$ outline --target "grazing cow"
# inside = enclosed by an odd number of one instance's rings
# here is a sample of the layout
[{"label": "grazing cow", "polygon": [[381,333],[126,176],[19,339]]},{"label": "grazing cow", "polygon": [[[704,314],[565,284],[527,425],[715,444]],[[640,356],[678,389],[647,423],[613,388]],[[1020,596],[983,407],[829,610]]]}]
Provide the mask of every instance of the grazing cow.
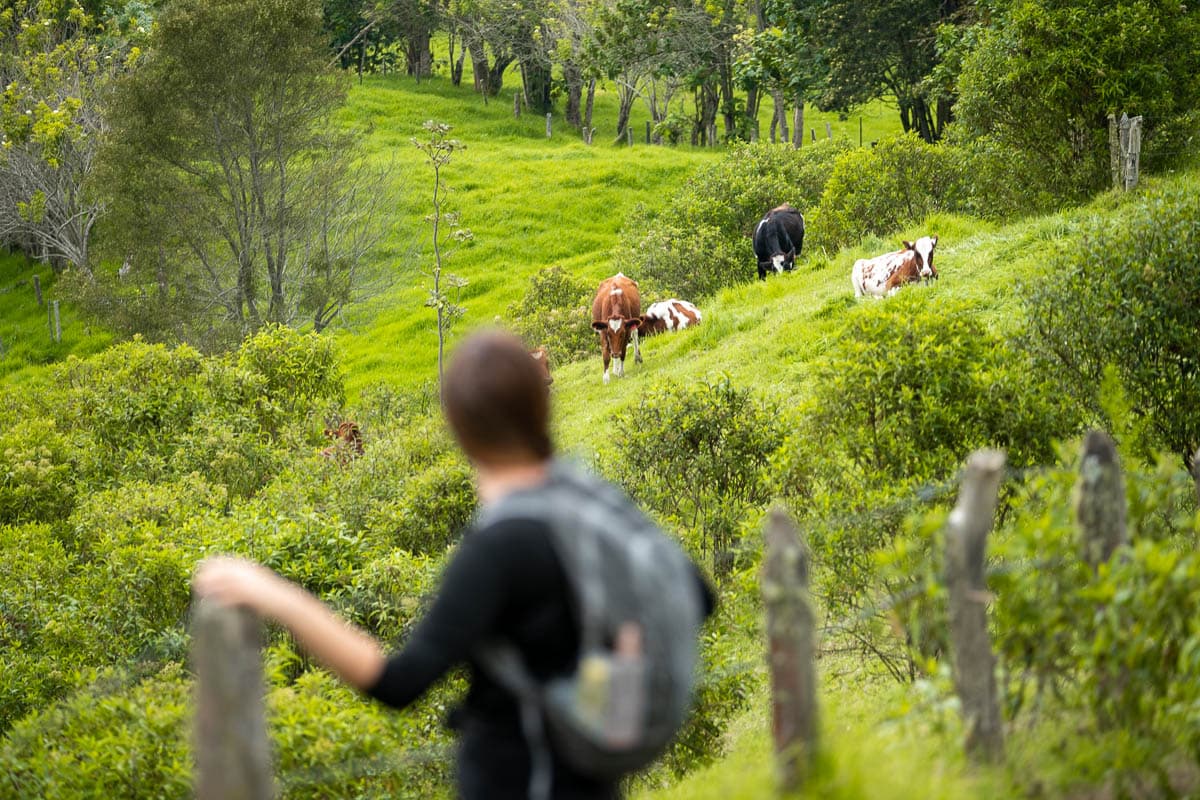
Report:
[{"label": "grazing cow", "polygon": [[698,308],[690,302],[676,299],[672,299],[651,304],[646,311],[642,325],[638,329],[639,338],[655,335],[660,333],[685,329],[699,324],[701,320],[701,314]]},{"label": "grazing cow", "polygon": [[623,377],[623,366],[627,346],[631,339],[635,350],[635,362],[642,363],[637,330],[643,321],[640,311],[640,297],[637,283],[619,272],[616,276],[603,280],[599,286],[592,305],[592,326],[601,337],[603,363],[604,367],[603,380],[606,385],[609,381],[609,371],[610,359],[614,360],[613,371],[617,377]]},{"label": "grazing cow", "polygon": [[938,274],[933,262],[934,250],[938,240],[937,236],[919,238],[915,243],[904,240],[902,250],[867,259],[859,259],[853,267],[852,282],[856,297],[867,295],[878,297],[891,296],[906,283],[938,279]]},{"label": "grazing cow", "polygon": [[325,427],[324,435],[333,440],[332,444],[320,451],[320,456],[335,462],[341,466],[345,466],[352,460],[364,452],[363,439],[358,425],[351,421],[343,421],[335,428]]},{"label": "grazing cow", "polygon": [[548,351],[543,345],[537,348],[529,351],[531,357],[536,361],[543,371],[546,385],[550,385],[555,381],[550,372],[549,357]]},{"label": "grazing cow", "polygon": [[773,270],[777,273],[794,270],[795,258],[801,253],[805,231],[803,215],[798,211],[785,203],[768,212],[757,225],[753,237],[753,243],[758,263],[758,273],[760,280],[765,279],[768,271]]}]

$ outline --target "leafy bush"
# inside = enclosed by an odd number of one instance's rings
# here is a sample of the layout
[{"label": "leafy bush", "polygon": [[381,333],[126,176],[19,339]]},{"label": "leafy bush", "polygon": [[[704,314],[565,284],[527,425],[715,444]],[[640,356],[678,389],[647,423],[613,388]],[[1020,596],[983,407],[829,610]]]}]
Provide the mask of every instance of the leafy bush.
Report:
[{"label": "leafy bush", "polygon": [[659,211],[639,207],[624,225],[614,259],[621,271],[642,281],[648,279],[668,294],[692,300],[715,293],[719,288],[750,281],[757,275],[751,237],[755,224],[768,210],[786,202],[806,213],[816,204],[833,169],[834,159],[851,147],[845,142],[830,142],[796,150],[767,144],[737,144],[721,161],[697,172]]},{"label": "leafy bush", "polygon": [[763,506],[770,498],[770,487],[763,470],[783,439],[776,408],[746,390],[735,387],[727,377],[715,381],[656,390],[644,396],[632,413],[617,416],[613,441],[622,443],[619,450],[606,450],[596,455],[601,468],[615,464],[613,479],[621,482],[629,494],[652,509],[669,525],[683,529],[686,543],[695,554],[710,557],[714,572],[722,576],[730,572],[743,520],[752,509]]},{"label": "leafy bush", "polygon": [[[879,555],[888,551],[910,513],[947,500],[955,488],[953,477],[963,459],[974,449],[989,446],[1007,449],[1010,465],[1017,468],[1053,459],[1055,439],[1073,432],[1077,423],[1070,408],[1064,408],[1043,378],[1006,344],[978,323],[972,307],[940,300],[937,306],[918,291],[863,305],[852,313],[827,354],[815,363],[808,379],[813,391],[797,410],[798,422],[772,469],[808,529],[822,591],[830,614],[855,620],[845,631],[865,652],[881,659],[897,678],[911,678],[915,666],[903,644],[897,649],[880,608],[882,597],[909,591],[914,577],[880,572]],[[808,484],[782,483],[788,476],[807,475]]]},{"label": "leafy bush", "polygon": [[1152,192],[1122,220],[1095,226],[1078,249],[1055,255],[1045,279],[1023,289],[1030,332],[1022,341],[1035,358],[1058,376],[1061,389],[1111,429],[1121,431],[1101,402],[1106,368],[1114,370],[1134,415],[1139,422],[1128,444],[1142,457],[1164,447],[1188,462],[1200,444],[1200,358],[1200,239],[1200,198],[1193,191]]},{"label": "leafy bush", "polygon": [[54,521],[68,515],[75,500],[76,486],[73,477],[76,468],[74,448],[52,419],[32,417],[0,433],[0,524],[33,521]]},{"label": "leafy bush", "polygon": [[263,410],[277,409],[292,416],[320,400],[342,401],[344,390],[336,359],[333,341],[314,333],[303,334],[282,325],[269,325],[245,340],[237,352],[237,364],[241,369],[264,377],[263,396],[259,400]]},{"label": "leafy bush", "polygon": [[961,204],[963,178],[958,171],[958,162],[947,148],[926,143],[912,133],[885,138],[871,149],[856,148],[839,155],[822,193],[820,203],[810,216],[811,245],[835,251],[870,234],[885,235],[922,220],[931,213],[957,209]]},{"label": "leafy bush", "polygon": [[574,362],[597,351],[596,336],[591,326],[591,302],[595,286],[569,275],[562,267],[556,266],[543,269],[531,277],[529,287],[520,301],[509,306],[507,312],[513,323],[513,331],[524,340],[530,348],[546,346],[551,355],[552,364]]}]

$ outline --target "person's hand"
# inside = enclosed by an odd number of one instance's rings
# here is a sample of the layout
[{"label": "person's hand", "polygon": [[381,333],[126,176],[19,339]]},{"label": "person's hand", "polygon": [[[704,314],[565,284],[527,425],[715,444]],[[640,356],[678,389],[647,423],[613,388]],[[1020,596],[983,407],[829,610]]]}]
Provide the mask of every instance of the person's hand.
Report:
[{"label": "person's hand", "polygon": [[197,596],[225,605],[246,607],[263,616],[278,617],[278,609],[286,605],[293,589],[292,584],[270,570],[246,559],[220,556],[206,559],[198,565],[192,580],[193,589]]}]

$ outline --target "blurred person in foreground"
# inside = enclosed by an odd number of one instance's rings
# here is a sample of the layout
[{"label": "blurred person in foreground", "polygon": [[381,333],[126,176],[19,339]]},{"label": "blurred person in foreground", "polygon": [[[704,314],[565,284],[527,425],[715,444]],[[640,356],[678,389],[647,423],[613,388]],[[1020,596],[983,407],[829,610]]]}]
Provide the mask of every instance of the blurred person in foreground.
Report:
[{"label": "blurred person in foreground", "polygon": [[[470,527],[448,563],[434,602],[401,649],[390,656],[373,636],[347,623],[305,589],[250,561],[222,556],[201,562],[192,581],[197,596],[224,604],[246,607],[288,629],[309,653],[348,684],[391,707],[402,708],[414,702],[429,686],[458,663],[470,667],[470,689],[462,705],[451,712],[448,724],[458,732],[456,783],[460,798],[528,798],[536,750],[531,750],[518,699],[480,663],[479,646],[497,639],[509,642],[521,656],[529,672],[538,682],[575,672],[580,661],[579,603],[553,542],[549,523],[536,515],[487,521],[487,510],[514,493],[537,491],[548,483],[557,463],[549,433],[550,401],[544,376],[519,339],[493,330],[471,336],[456,349],[444,379],[443,410],[450,429],[473,467],[483,522]],[[551,742],[547,759],[549,797],[594,800],[619,798],[619,781],[591,778],[564,761]],[[713,611],[714,596],[697,569],[688,562],[704,617]]]}]

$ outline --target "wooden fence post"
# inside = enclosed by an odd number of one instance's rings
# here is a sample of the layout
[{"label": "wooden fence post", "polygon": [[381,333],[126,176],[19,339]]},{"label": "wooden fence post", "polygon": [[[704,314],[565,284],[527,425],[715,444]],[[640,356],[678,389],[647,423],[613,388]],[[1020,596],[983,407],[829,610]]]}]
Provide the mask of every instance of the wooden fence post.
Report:
[{"label": "wooden fence post", "polygon": [[818,720],[815,659],[816,649],[815,616],[808,598],[809,562],[807,547],[793,521],[781,508],[775,507],[769,513],[765,526],[766,553],[762,576],[762,591],[766,610],[769,668],[771,674],[774,740],[779,780],[785,790],[798,789],[811,769],[818,746]]},{"label": "wooden fence post", "polygon": [[40,283],[40,277],[36,274],[32,278],[36,299],[39,307],[43,306],[43,300],[42,291]]},{"label": "wooden fence post", "polygon": [[1191,470],[1195,483],[1198,503],[1200,503],[1200,450],[1199,448],[1193,456]]},{"label": "wooden fence post", "polygon": [[646,144],[652,144],[652,123],[648,120],[646,123],[646,127],[645,140]]},{"label": "wooden fence post", "polygon": [[520,92],[514,92],[514,106],[513,110],[514,116],[519,118],[521,114],[521,109]]},{"label": "wooden fence post", "polygon": [[53,315],[53,338],[56,343],[60,343],[62,337],[59,304],[59,300],[55,300],[51,303]]},{"label": "wooden fence post", "polygon": [[1125,188],[1128,191],[1136,188],[1139,178],[1140,156],[1143,117],[1139,115],[1130,119],[1129,124],[1124,176]]},{"label": "wooden fence post", "polygon": [[1112,184],[1114,189],[1122,188],[1121,152],[1119,128],[1118,122],[1115,114],[1108,114],[1109,128],[1110,166]]},{"label": "wooden fence post", "polygon": [[1085,438],[1078,478],[1074,488],[1072,503],[1077,524],[1081,557],[1095,570],[1102,563],[1107,562],[1117,548],[1128,543],[1125,487],[1120,464],[1114,442],[1105,432],[1089,431]]},{"label": "wooden fence post", "polygon": [[196,673],[196,800],[266,800],[274,796],[269,747],[264,717],[263,698],[264,686],[260,653],[260,624],[253,614],[245,610],[224,607],[201,600],[194,608],[192,658]]},{"label": "wooden fence post", "polygon": [[987,628],[986,605],[990,598],[986,590],[984,564],[986,538],[992,526],[1006,457],[1002,451],[981,450],[973,453],[967,461],[957,503],[949,518],[946,533],[946,578],[949,589],[950,630],[954,655],[954,683],[959,696],[967,732],[965,747],[968,756],[975,760],[998,762],[1003,758],[1004,745],[995,674],[995,660]]},{"label": "wooden fence post", "polygon": [[552,113],[546,113],[546,135],[548,139],[552,138]]},{"label": "wooden fence post", "polygon": [[631,125],[627,124],[625,131],[627,140],[627,144],[631,147],[633,146],[633,139],[634,139]]},{"label": "wooden fence post", "polygon": [[828,140],[832,140],[832,134],[831,123],[827,122],[826,121],[825,125],[827,137]]}]

